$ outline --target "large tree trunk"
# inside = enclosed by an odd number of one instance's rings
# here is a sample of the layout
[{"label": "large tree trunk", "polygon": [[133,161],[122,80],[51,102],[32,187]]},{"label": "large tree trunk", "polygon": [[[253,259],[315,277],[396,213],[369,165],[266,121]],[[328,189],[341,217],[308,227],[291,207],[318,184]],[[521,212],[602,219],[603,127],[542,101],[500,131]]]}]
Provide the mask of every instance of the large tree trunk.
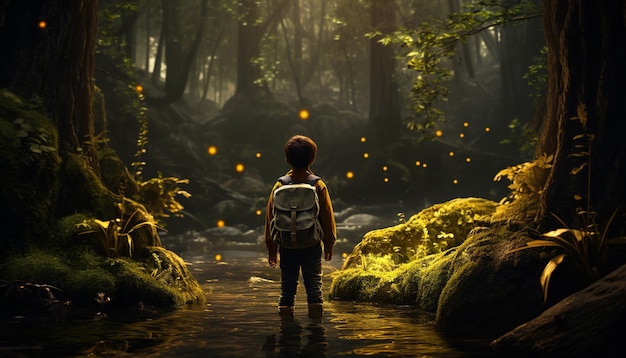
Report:
[{"label": "large tree trunk", "polygon": [[[543,0],[544,26],[548,48],[548,86],[546,119],[538,148],[538,153],[554,154],[554,163],[549,173],[540,204],[540,218],[545,219],[553,213],[570,224],[576,215],[575,208],[579,207],[597,212],[599,222],[604,223],[611,214],[626,203],[626,141],[622,138],[626,111],[626,92],[623,87],[626,82],[625,57],[623,40],[625,35],[624,12],[626,1],[561,1]],[[587,133],[590,137],[577,137]]]},{"label": "large tree trunk", "polygon": [[61,149],[74,151],[82,149],[94,171],[99,174],[99,166],[91,140],[94,132],[92,99],[94,91],[95,47],[95,38],[97,22],[97,0],[49,1],[43,0],[21,1],[13,0],[6,4],[0,36],[0,87],[6,88],[23,97],[30,99],[37,97],[42,99],[45,109],[58,126]]}]

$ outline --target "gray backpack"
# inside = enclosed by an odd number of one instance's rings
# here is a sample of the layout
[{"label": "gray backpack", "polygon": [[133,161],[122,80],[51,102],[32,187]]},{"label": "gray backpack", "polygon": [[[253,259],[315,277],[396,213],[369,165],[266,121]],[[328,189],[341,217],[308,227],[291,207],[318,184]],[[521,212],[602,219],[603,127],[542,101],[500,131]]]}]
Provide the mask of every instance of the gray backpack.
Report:
[{"label": "gray backpack", "polygon": [[304,183],[293,183],[293,179],[288,175],[278,178],[283,185],[275,190],[273,194],[273,218],[270,224],[273,240],[282,247],[290,249],[294,249],[310,247],[320,242],[323,236],[323,232],[318,218],[319,210],[319,200],[315,184],[320,178],[314,175],[309,175]]}]

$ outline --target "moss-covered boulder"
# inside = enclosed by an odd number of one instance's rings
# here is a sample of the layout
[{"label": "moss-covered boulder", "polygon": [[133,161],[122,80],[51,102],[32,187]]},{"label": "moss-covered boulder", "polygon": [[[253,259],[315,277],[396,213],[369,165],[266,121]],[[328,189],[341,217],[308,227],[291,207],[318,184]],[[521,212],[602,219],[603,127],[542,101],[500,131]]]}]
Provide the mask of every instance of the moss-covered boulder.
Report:
[{"label": "moss-covered boulder", "polygon": [[498,204],[489,200],[478,198],[459,198],[427,208],[411,217],[408,221],[392,227],[376,230],[366,233],[360,243],[356,245],[352,253],[346,260],[343,266],[344,269],[366,266],[368,259],[385,256],[392,260],[392,264],[405,263],[435,253],[441,252],[451,247],[455,247],[464,241],[471,229],[475,226],[477,221],[489,220],[490,215],[494,213]]},{"label": "moss-covered boulder", "polygon": [[[110,305],[122,308],[141,306],[170,307],[178,307],[188,304],[203,304],[206,299],[205,294],[182,260],[177,254],[161,247],[150,247],[145,249],[135,258],[107,258],[89,251],[80,251],[62,252],[35,250],[20,256],[14,256],[0,266],[0,275],[6,283],[11,281],[53,286],[60,291],[51,292],[56,300],[70,302],[73,306],[82,307],[93,306],[100,292],[111,299]],[[8,287],[2,296],[2,300],[11,300],[14,295],[28,295],[14,288],[9,291]],[[22,309],[35,311],[42,307],[22,307]],[[49,301],[39,304],[53,304]]]},{"label": "moss-covered boulder", "polygon": [[[539,278],[546,260],[538,250],[527,250],[511,253],[512,249],[523,245],[530,238],[526,232],[517,230],[505,222],[491,223],[489,217],[498,205],[485,199],[458,199],[426,209],[415,215],[407,222],[390,228],[373,231],[367,234],[346,261],[342,269],[334,273],[331,284],[331,297],[337,299],[417,305],[421,311],[435,312],[437,326],[448,333],[472,335],[498,335],[538,315],[543,308],[542,295]],[[456,246],[437,253],[432,253],[443,239]],[[424,244],[426,235],[435,239]],[[423,256],[418,253],[430,250],[430,254]]]}]

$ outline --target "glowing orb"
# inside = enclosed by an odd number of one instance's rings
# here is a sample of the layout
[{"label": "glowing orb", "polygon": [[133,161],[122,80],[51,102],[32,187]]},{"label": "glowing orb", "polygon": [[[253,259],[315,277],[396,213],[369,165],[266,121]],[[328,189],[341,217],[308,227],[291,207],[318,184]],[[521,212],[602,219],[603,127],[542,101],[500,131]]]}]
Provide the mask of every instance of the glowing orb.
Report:
[{"label": "glowing orb", "polygon": [[453,184],[456,184],[454,185],[458,184],[459,180],[458,182],[458,179],[453,179]]},{"label": "glowing orb", "polygon": [[450,157],[452,157],[456,154],[452,151],[450,151],[449,154]]},{"label": "glowing orb", "polygon": [[41,20],[38,24],[38,27],[41,29],[43,29],[47,27],[47,23],[46,22],[42,20],[42,22]]},{"label": "glowing orb", "polygon": [[490,128],[488,127],[486,127],[485,130],[485,132],[490,132]]},{"label": "glowing orb", "polygon": [[217,148],[214,146],[209,146],[207,150],[207,153],[210,155],[216,155],[217,153]]},{"label": "glowing orb", "polygon": [[262,215],[262,211],[260,210],[256,210],[256,212],[255,212],[257,216],[261,216]]},{"label": "glowing orb", "polygon": [[466,157],[465,161],[468,163],[471,162],[471,158],[470,157]]},{"label": "glowing orb", "polygon": [[345,252],[342,253],[342,258],[347,258],[348,254]]},{"label": "glowing orb", "polygon": [[215,256],[215,260],[217,261],[221,261],[222,260],[222,256],[220,254],[216,254]]},{"label": "glowing orb", "polygon": [[363,158],[367,159],[368,157],[369,159],[369,153],[363,153]]},{"label": "glowing orb", "polygon": [[365,143],[367,139],[365,138],[367,137],[361,137],[360,140],[362,143]]},{"label": "glowing orb", "polygon": [[388,167],[387,166],[383,166],[382,169],[383,171],[387,171],[388,169]]},{"label": "glowing orb", "polygon": [[425,163],[423,163],[422,166],[424,168],[426,168],[428,165]]},{"label": "glowing orb", "polygon": [[136,85],[135,88],[136,92],[141,93],[143,92],[143,86],[141,85]]},{"label": "glowing orb", "polygon": [[389,178],[386,177],[382,180],[386,183],[390,182],[389,181]]},{"label": "glowing orb", "polygon": [[217,227],[221,227],[220,228],[225,226],[225,221],[221,219],[217,221],[216,224]]},{"label": "glowing orb", "polygon": [[310,115],[308,110],[304,109],[303,109],[299,111],[299,118],[302,120],[308,120]]},{"label": "glowing orb", "polygon": [[440,130],[438,130],[435,132],[435,136],[437,137],[441,137],[443,134],[444,133]]},{"label": "glowing orb", "polygon": [[235,167],[235,171],[239,173],[242,173],[245,169],[244,165],[240,163],[238,163]]},{"label": "glowing orb", "polygon": [[460,133],[459,136],[460,138],[464,138],[465,137],[464,133]]},{"label": "glowing orb", "polygon": [[468,127],[469,125],[469,123],[468,122],[464,122],[463,125],[464,127]]},{"label": "glowing orb", "polygon": [[416,161],[415,164],[416,166],[420,166],[421,164],[421,162],[420,161]]},{"label": "glowing orb", "polygon": [[575,194],[574,197],[574,199],[578,201],[582,200],[582,196],[578,194]]},{"label": "glowing orb", "polygon": [[352,171],[348,171],[347,173],[346,171],[346,178],[348,179],[352,179],[354,177],[354,173]]},{"label": "glowing orb", "polygon": [[255,155],[256,158],[261,158],[262,156],[263,155],[259,152],[258,151]]}]

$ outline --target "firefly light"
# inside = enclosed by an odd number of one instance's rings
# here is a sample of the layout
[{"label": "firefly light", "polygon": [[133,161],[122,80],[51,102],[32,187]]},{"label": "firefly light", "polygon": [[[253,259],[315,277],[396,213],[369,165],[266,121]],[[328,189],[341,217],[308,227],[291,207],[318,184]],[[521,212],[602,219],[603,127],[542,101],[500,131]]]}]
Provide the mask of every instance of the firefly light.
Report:
[{"label": "firefly light", "polygon": [[222,260],[222,256],[220,254],[216,254],[215,257],[215,261],[220,261]]},{"label": "firefly light", "polygon": [[347,173],[346,171],[346,178],[348,179],[352,179],[354,177],[354,173],[352,171],[348,171]]},{"label": "firefly light", "polygon": [[209,146],[207,150],[207,153],[210,155],[216,155],[217,153],[217,148],[214,146]]},{"label": "firefly light", "polygon": [[440,130],[438,130],[435,132],[435,136],[437,137],[441,137],[443,134],[444,133]]},{"label": "firefly light", "polygon": [[259,152],[258,151],[255,155],[256,158],[261,158],[262,156],[263,155]]},{"label": "firefly light", "polygon": [[369,159],[369,153],[365,152],[367,153],[363,153],[363,158],[367,159],[368,157]]},{"label": "firefly light", "polygon": [[299,111],[299,118],[304,121],[308,119],[309,119],[310,114],[308,110],[304,109],[303,109]]},{"label": "firefly light", "polygon": [[416,161],[415,164],[416,166],[420,166],[421,164],[421,162],[420,161]]},{"label": "firefly light", "polygon": [[260,210],[256,210],[255,214],[258,216],[261,216],[262,215],[262,211],[259,209]]},{"label": "firefly light", "polygon": [[488,127],[486,127],[485,130],[485,132],[490,132],[490,128]]},{"label": "firefly light", "polygon": [[364,143],[366,142],[366,137],[361,137],[360,140],[363,144]]},{"label": "firefly light", "polygon": [[221,219],[220,219],[216,222],[216,226],[220,228],[225,226],[225,221]]},{"label": "firefly light", "polygon": [[450,157],[452,157],[456,154],[452,151],[450,151],[449,154]]},{"label": "firefly light", "polygon": [[239,173],[241,173],[245,170],[245,166],[243,164],[239,163],[235,166],[235,171]]},{"label": "firefly light", "polygon": [[468,122],[464,122],[463,125],[464,127],[468,127],[469,125],[469,123]]},{"label": "firefly light", "polygon": [[46,21],[42,21],[44,20],[40,21],[38,24],[38,27],[41,29],[43,29],[47,27],[47,25]]}]

